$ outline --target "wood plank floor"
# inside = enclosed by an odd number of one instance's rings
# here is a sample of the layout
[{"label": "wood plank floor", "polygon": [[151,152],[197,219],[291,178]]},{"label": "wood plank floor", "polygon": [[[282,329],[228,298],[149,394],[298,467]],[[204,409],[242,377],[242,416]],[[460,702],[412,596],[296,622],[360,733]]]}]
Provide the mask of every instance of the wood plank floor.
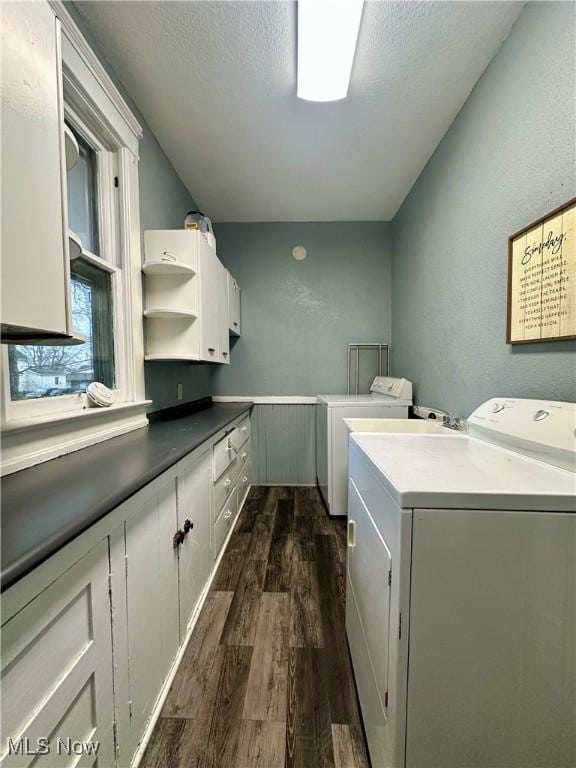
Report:
[{"label": "wood plank floor", "polygon": [[253,487],[229,542],[160,717],[140,765],[148,768],[369,768],[345,632],[345,521],[328,518],[316,488]]}]

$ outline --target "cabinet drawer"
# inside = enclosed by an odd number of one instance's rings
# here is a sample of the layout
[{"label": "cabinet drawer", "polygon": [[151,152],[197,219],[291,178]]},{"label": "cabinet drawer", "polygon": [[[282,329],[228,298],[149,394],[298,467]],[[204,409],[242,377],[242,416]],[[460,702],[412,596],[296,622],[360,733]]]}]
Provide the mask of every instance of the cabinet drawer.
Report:
[{"label": "cabinet drawer", "polygon": [[227,435],[214,445],[213,452],[213,480],[216,481],[227,469],[234,461],[237,453],[233,446],[231,439],[232,433]]},{"label": "cabinet drawer", "polygon": [[213,501],[214,519],[216,520],[229,495],[235,486],[239,475],[240,475],[241,463],[236,455],[232,462],[214,483],[213,488]]},{"label": "cabinet drawer", "polygon": [[250,437],[250,420],[247,416],[234,430],[230,436],[232,444],[238,453],[242,447]]},{"label": "cabinet drawer", "polygon": [[220,551],[228,533],[235,522],[238,510],[238,495],[236,489],[234,489],[220,513],[220,514],[213,527],[212,543],[213,557],[216,558]]},{"label": "cabinet drawer", "polygon": [[251,465],[249,459],[245,464],[239,475],[237,484],[238,494],[238,507],[241,507],[247,495],[251,482]]},{"label": "cabinet drawer", "polygon": [[240,449],[238,453],[239,465],[242,468],[250,458],[250,443],[246,442]]}]

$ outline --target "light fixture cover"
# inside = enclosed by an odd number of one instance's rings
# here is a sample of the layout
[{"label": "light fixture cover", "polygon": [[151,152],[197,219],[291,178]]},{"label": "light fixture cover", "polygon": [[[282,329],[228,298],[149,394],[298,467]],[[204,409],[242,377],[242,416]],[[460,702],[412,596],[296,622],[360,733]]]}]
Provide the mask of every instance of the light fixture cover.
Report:
[{"label": "light fixture cover", "polygon": [[325,102],[344,99],[347,95],[362,13],[364,0],[298,0],[298,76],[297,97],[307,100]]}]

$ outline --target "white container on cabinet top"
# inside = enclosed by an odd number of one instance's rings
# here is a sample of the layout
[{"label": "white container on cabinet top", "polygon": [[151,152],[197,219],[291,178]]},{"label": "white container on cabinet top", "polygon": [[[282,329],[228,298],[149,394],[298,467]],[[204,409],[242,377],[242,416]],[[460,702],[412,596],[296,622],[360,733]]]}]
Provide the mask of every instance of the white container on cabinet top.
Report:
[{"label": "white container on cabinet top", "polygon": [[229,333],[237,336],[241,336],[241,308],[240,289],[237,282],[231,274],[227,272],[229,322]]},{"label": "white container on cabinet top", "polygon": [[59,25],[48,3],[3,3],[1,8],[2,30],[2,201],[2,275],[1,318],[3,339],[10,340],[40,339],[38,332],[49,337],[68,336],[71,332],[68,289],[69,277],[65,190],[65,160]]}]

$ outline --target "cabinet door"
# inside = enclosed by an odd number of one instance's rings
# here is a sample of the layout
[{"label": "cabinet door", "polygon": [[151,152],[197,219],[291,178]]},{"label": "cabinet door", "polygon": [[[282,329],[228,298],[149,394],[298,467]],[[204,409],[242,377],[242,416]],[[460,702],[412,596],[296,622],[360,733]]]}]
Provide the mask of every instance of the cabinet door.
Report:
[{"label": "cabinet door", "polygon": [[218,259],[217,263],[218,275],[218,328],[219,358],[221,363],[229,364],[230,360],[229,347],[229,313],[228,294],[227,271]]},{"label": "cabinet door", "polygon": [[61,76],[59,26],[48,3],[1,3],[2,31],[2,136],[1,140],[2,162],[2,261],[1,319],[4,332],[11,338],[21,335],[28,329],[43,332],[49,336],[67,335],[70,329],[68,309],[68,249],[65,237],[65,211],[63,203],[63,110],[61,92]]},{"label": "cabinet door", "polygon": [[181,639],[185,636],[188,624],[209,577],[211,568],[210,545],[210,535],[211,513],[210,505],[211,477],[211,451],[207,451],[199,457],[184,459],[178,466],[178,528],[184,531],[188,527],[185,522],[189,520],[193,527],[189,530],[179,548],[180,619],[180,627]]},{"label": "cabinet door", "polygon": [[173,537],[177,527],[176,490],[175,473],[167,473],[124,504],[123,541],[112,535],[112,566],[115,573],[113,587],[113,609],[115,655],[119,670],[127,670],[127,675],[119,676],[117,688],[117,720],[121,765],[128,763],[136,750],[157,698],[179,646],[178,583],[178,555],[173,545]]},{"label": "cabinet door", "polygon": [[218,261],[215,253],[202,236],[199,241],[200,291],[200,318],[201,328],[200,359],[215,362],[219,362],[218,337]]},{"label": "cabinet door", "polygon": [[83,756],[81,765],[113,766],[114,762],[114,710],[112,676],[113,665],[108,577],[109,570],[108,541],[103,540],[2,626],[2,753],[7,749],[7,740],[29,739],[30,751],[38,748],[37,738],[49,738],[50,752],[44,755],[7,755],[2,761],[3,766],[26,766],[32,764],[46,768],[71,764],[72,758],[57,754],[57,739],[86,742],[88,751],[99,741],[98,751]]},{"label": "cabinet door", "polygon": [[241,325],[240,308],[241,306],[240,291],[238,284],[231,274],[227,272],[228,294],[229,318],[229,332],[239,337],[241,331]]}]

